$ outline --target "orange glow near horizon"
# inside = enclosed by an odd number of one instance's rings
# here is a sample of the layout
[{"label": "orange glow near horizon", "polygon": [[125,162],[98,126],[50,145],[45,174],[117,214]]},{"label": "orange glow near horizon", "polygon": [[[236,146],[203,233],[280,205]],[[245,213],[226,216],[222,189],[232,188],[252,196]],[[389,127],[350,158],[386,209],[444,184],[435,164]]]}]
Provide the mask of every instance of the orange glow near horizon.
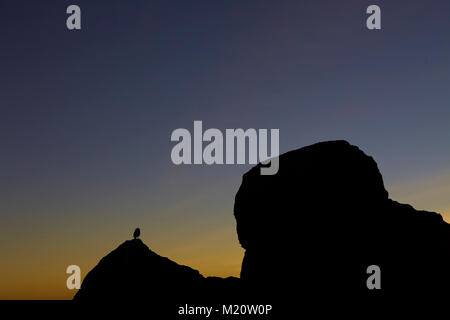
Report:
[{"label": "orange glow near horizon", "polygon": [[[27,237],[2,245],[2,272],[0,276],[0,300],[49,300],[72,299],[77,290],[70,290],[66,288],[66,280],[69,275],[65,273],[67,266],[74,264],[80,266],[82,273],[82,278],[106,255],[123,242],[131,238],[131,233],[122,235],[118,225],[116,231],[108,230],[109,236],[102,240],[91,230],[85,230],[83,238],[78,238],[73,230],[68,229],[63,242],[59,235],[47,233],[46,239],[38,236],[38,230],[29,231]],[[180,239],[175,234],[169,243],[165,245],[165,239],[155,231],[151,240],[148,239],[152,233],[151,229],[141,224],[144,234],[141,239],[151,250],[180,264],[186,265],[198,270],[205,276],[218,276],[222,277],[239,276],[241,262],[243,255],[243,250],[238,243],[234,227],[228,228],[211,229],[202,233],[197,232],[191,239]]]},{"label": "orange glow near horizon", "polygon": [[[94,223],[89,224],[81,218],[77,219],[71,216],[60,217],[50,225],[42,226],[32,220],[26,221],[9,221],[9,226],[1,236],[0,248],[2,265],[2,271],[0,275],[0,299],[71,299],[77,291],[66,289],[66,280],[68,276],[65,272],[68,265],[74,264],[79,265],[82,271],[82,277],[98,263],[100,259],[113,250],[124,241],[130,238],[135,226],[140,226],[142,230],[142,240],[151,250],[180,264],[186,265],[198,270],[205,276],[239,276],[244,251],[238,242],[231,205],[221,211],[227,219],[213,226],[200,219],[190,219],[190,214],[185,211],[185,216],[174,218],[181,207],[189,205],[187,201],[172,206],[161,213],[165,218],[142,221],[133,216],[116,216],[100,215]],[[446,221],[450,220],[450,204],[446,196],[450,190],[450,174],[447,174],[388,187],[391,198],[400,202],[411,204],[418,209],[424,209],[441,213]],[[181,225],[178,219],[185,219]]]}]

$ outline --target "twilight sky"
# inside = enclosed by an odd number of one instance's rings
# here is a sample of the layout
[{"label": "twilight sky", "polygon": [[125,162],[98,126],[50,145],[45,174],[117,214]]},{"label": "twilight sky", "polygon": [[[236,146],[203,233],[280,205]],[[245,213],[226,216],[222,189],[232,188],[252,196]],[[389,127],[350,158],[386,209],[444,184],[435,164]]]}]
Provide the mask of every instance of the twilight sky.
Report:
[{"label": "twilight sky", "polygon": [[[323,140],[347,139],[375,158],[383,175],[386,187],[393,199],[413,204],[416,208],[438,211],[450,222],[450,18],[450,2],[446,0],[370,1],[361,0],[259,1],[186,0],[174,1],[135,0],[129,1],[107,0],[40,1],[2,0],[0,9],[0,299],[67,299],[75,295],[65,287],[67,265],[80,265],[83,276],[106,254],[131,236],[135,227],[141,227],[143,240],[153,251],[195,268],[205,275],[238,276],[243,253],[238,243],[232,211],[235,194],[248,165],[201,166],[174,166],[171,161],[171,132],[178,127],[193,130],[193,120],[202,120],[204,128],[280,128],[280,152],[284,152]],[[66,27],[66,7],[71,4],[80,5],[82,12],[82,31],[69,31]],[[372,4],[380,5],[382,12],[382,31],[366,30],[366,8]]]}]

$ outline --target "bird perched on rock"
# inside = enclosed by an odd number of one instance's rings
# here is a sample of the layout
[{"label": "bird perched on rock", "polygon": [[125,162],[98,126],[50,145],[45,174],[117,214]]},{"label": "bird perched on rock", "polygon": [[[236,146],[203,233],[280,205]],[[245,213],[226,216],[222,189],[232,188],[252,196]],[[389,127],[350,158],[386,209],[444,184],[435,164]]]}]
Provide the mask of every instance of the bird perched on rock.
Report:
[{"label": "bird perched on rock", "polygon": [[136,228],[133,234],[134,239],[138,238],[140,235],[140,228]]}]

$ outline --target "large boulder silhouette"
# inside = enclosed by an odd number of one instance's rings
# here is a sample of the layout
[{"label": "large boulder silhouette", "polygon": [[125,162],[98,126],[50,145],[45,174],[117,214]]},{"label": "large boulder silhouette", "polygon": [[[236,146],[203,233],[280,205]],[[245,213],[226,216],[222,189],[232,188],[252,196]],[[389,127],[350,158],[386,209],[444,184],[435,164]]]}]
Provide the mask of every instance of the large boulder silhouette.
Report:
[{"label": "large boulder silhouette", "polygon": [[[421,296],[446,291],[450,283],[450,226],[436,213],[416,210],[409,205],[401,204],[390,199],[375,161],[358,148],[345,141],[331,141],[316,144],[286,153],[279,157],[279,172],[271,176],[260,175],[260,163],[245,174],[235,198],[234,212],[239,240],[245,252],[240,279],[233,278],[203,277],[198,271],[178,264],[153,252],[139,239],[126,241],[102,259],[86,276],[74,300],[84,302],[100,302],[136,303],[167,315],[175,315],[177,307],[186,303],[211,304],[241,303],[274,304],[275,319],[283,319],[298,313],[297,306],[322,307],[325,297],[329,308],[331,302],[362,301],[373,302],[373,298],[386,297],[399,298],[411,294]],[[381,290],[369,290],[366,283],[368,266],[377,265],[381,271]]]},{"label": "large boulder silhouette", "polygon": [[412,207],[390,200],[376,162],[357,147],[345,141],[331,141],[319,143],[283,154],[279,158],[279,172],[272,176],[260,175],[260,164],[244,174],[242,183],[235,198],[234,212],[239,240],[245,251],[240,278],[249,281],[279,295],[283,290],[273,289],[291,286],[312,292],[328,292],[335,291],[358,294],[369,291],[366,282],[368,277],[367,268],[376,264],[381,270],[382,293],[412,290],[416,292],[428,289],[444,289],[449,285],[450,263],[450,226],[436,213],[416,210]]}]

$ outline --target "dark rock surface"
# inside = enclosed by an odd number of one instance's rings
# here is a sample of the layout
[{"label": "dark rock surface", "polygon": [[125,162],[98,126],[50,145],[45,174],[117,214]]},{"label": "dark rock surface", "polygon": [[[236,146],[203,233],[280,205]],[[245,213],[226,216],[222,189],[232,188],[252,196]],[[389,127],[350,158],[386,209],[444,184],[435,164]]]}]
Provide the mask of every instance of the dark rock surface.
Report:
[{"label": "dark rock surface", "polygon": [[183,284],[205,279],[198,271],[186,266],[180,265],[165,257],[162,257],[152,251],[139,239],[125,241],[117,248],[107,255],[88,273],[83,281],[82,286],[73,299],[80,301],[102,299],[106,300],[115,299],[137,300],[146,298],[153,295],[159,296],[185,294],[189,293],[189,289]]},{"label": "dark rock surface", "polygon": [[279,159],[279,173],[273,176],[260,176],[259,165],[246,173],[236,197],[234,211],[240,243],[246,250],[240,278],[258,283],[271,283],[270,287],[283,287],[286,283],[306,289],[323,292],[338,291],[352,294],[367,293],[367,267],[374,264],[381,268],[382,289],[384,293],[412,290],[418,292],[427,289],[444,289],[449,284],[450,266],[450,226],[436,213],[416,210],[410,206],[390,200],[384,186],[382,177],[374,160],[359,149],[345,141],[330,141],[316,144],[283,154]]},{"label": "dark rock surface", "polygon": [[[436,213],[416,210],[411,206],[398,203],[390,199],[375,161],[358,148],[345,141],[330,141],[316,144],[280,155],[278,174],[271,176],[261,176],[259,164],[245,174],[235,200],[234,214],[236,218],[238,236],[245,253],[240,279],[233,278],[223,279],[215,277],[205,278],[197,271],[164,258],[151,251],[140,239],[128,240],[102,259],[99,263],[85,278],[74,300],[84,302],[112,301],[125,302],[137,302],[142,306],[160,310],[162,314],[176,314],[175,308],[186,303],[206,304],[251,303],[277,305],[277,320],[298,313],[298,307],[313,307],[326,301],[329,309],[332,302],[342,306],[342,302],[364,300],[371,304],[379,298],[389,297],[424,296],[446,291],[450,283],[450,226]],[[381,268],[381,290],[367,290],[366,281],[369,276],[366,271],[371,264]]]},{"label": "dark rock surface", "polygon": [[203,277],[198,271],[186,266],[180,265],[169,259],[161,256],[152,251],[139,238],[126,241],[104,257],[100,261],[85,277],[80,289],[74,297],[75,301],[88,304],[100,302],[118,302],[127,304],[150,305],[155,309],[168,307],[167,302],[169,302],[170,307],[174,307],[176,300],[179,305],[192,301],[215,301],[219,299],[227,299],[228,293],[239,288],[240,279],[232,277],[227,278],[211,277]]}]

